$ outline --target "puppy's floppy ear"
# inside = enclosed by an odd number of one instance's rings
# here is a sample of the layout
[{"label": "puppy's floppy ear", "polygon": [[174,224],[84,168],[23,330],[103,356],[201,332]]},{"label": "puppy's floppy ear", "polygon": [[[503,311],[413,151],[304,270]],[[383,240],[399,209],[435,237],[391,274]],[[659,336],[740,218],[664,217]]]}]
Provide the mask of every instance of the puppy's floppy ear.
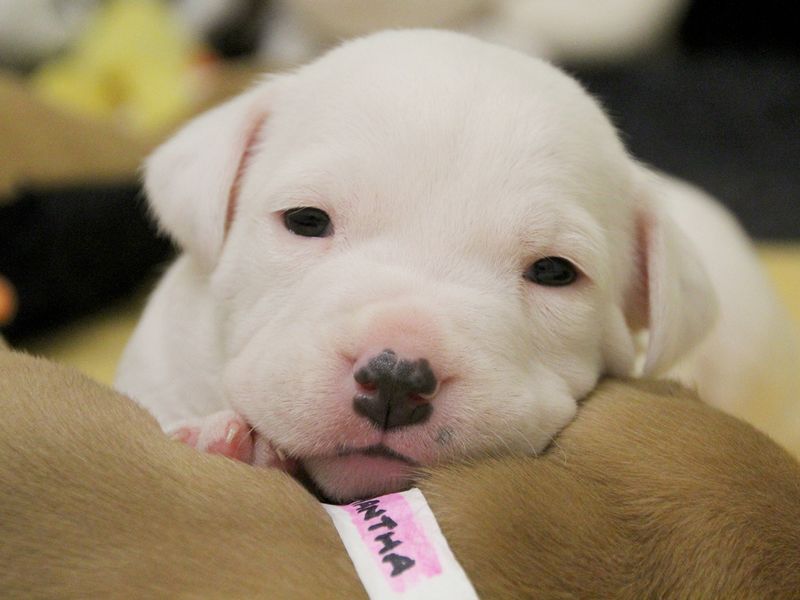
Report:
[{"label": "puppy's floppy ear", "polygon": [[268,85],[262,84],[249,91],[194,119],[153,153],[145,163],[145,187],[151,207],[161,227],[175,239],[180,246],[206,268],[212,268],[221,252],[226,232],[234,213],[240,179],[266,116]]},{"label": "puppy's floppy ear", "polygon": [[651,190],[642,194],[637,216],[637,271],[628,301],[627,312],[629,324],[636,328],[648,327],[649,337],[643,375],[656,375],[666,370],[704,338],[715,322],[718,309],[717,298],[707,273],[693,244],[682,232],[660,205],[658,199],[658,188],[653,178],[642,184]]}]

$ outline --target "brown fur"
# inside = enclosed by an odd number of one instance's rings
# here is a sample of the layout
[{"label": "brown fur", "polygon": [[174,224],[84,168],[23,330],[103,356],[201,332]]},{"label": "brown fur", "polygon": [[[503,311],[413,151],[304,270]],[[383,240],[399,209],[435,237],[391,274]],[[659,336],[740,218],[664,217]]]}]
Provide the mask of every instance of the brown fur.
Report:
[{"label": "brown fur", "polygon": [[323,509],[295,481],[278,471],[261,471],[223,458],[204,455],[167,439],[143,410],[72,371],[24,355],[0,352],[0,520],[0,595],[5,598],[143,598],[148,597],[290,598],[365,597],[360,584]]},{"label": "brown fur", "polygon": [[[697,401],[683,387],[669,382],[605,381],[544,457],[502,459],[468,467],[456,466],[437,472],[425,489],[452,546],[487,597],[602,598],[800,598],[800,465],[786,452],[750,426]],[[473,502],[452,504],[445,498],[456,490]],[[485,547],[479,555],[470,551],[482,542]]]},{"label": "brown fur", "polygon": [[[800,589],[800,464],[753,428],[693,400],[683,389],[673,384],[606,381],[586,403],[576,420],[543,456],[502,458],[433,470],[421,484],[450,543],[483,598],[796,598]],[[165,439],[152,419],[134,405],[72,371],[19,354],[0,352],[0,589],[4,598],[154,597],[297,598],[365,597],[333,526],[316,502],[289,477],[204,455]]]}]

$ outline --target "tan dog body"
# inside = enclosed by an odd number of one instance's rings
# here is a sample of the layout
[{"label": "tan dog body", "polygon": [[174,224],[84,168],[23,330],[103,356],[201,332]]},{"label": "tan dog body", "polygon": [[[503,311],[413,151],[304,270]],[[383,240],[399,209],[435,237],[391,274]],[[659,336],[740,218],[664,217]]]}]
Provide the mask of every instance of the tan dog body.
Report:
[{"label": "tan dog body", "polygon": [[[796,598],[800,583],[800,464],[751,427],[706,406],[675,385],[610,381],[602,383],[547,452],[539,457],[515,456],[429,470],[421,485],[453,550],[482,598]],[[0,352],[0,551],[0,587],[4,598],[339,598],[363,598],[363,590],[330,521],[317,502],[292,479],[279,471],[258,469],[200,453],[165,438],[143,409],[69,370],[23,355]]]}]

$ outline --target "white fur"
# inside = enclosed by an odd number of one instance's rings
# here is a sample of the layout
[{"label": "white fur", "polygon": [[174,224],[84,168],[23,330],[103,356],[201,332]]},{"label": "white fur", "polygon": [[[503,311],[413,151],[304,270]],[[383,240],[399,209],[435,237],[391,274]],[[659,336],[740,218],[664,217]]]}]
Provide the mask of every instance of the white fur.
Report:
[{"label": "white fur", "polygon": [[[427,31],[386,32],[348,43],[296,72],[264,81],[242,96],[198,118],[154,153],[147,163],[146,186],[156,217],[186,250],[159,285],[127,349],[119,371],[118,386],[153,412],[164,426],[229,407],[239,411],[272,444],[301,461],[326,492],[340,498],[397,488],[408,476],[376,459],[355,465],[336,455],[339,450],[382,443],[424,465],[499,450],[540,451],[573,416],[577,403],[604,374],[629,374],[635,369],[637,332],[650,328],[646,372],[665,373],[712,329],[718,301],[692,239],[698,235],[676,226],[677,205],[707,202],[696,192],[647,171],[630,159],[598,105],[571,79],[545,62],[457,34]],[[429,422],[383,433],[353,411],[354,364],[386,347],[409,359],[428,358],[441,383]],[[545,287],[525,281],[523,272],[536,258],[562,256],[580,266],[583,276],[571,287]],[[331,214],[335,232],[330,238],[305,238],[286,231],[281,218],[284,209],[315,205]],[[699,222],[680,224],[720,233],[725,242],[754,265],[742,235],[727,236],[729,217],[716,207]],[[734,347],[718,355],[729,377],[747,378]],[[746,292],[765,314],[773,310],[765,282]],[[722,322],[713,339],[729,336],[741,325]],[[700,383],[710,400],[720,402],[715,385]],[[767,342],[748,330],[752,346]],[[226,229],[230,201],[233,217]]]}]

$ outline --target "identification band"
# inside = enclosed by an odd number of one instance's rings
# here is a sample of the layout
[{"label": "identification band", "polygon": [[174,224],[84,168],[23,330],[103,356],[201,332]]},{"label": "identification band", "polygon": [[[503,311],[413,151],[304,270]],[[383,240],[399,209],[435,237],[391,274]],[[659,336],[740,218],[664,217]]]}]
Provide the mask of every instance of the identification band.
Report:
[{"label": "identification band", "polygon": [[447,599],[472,600],[478,597],[468,578],[452,553],[425,498],[419,489],[413,488],[408,491],[390,494],[341,506],[323,504],[338,531],[359,576],[371,600],[399,599],[408,600],[440,600]]}]

